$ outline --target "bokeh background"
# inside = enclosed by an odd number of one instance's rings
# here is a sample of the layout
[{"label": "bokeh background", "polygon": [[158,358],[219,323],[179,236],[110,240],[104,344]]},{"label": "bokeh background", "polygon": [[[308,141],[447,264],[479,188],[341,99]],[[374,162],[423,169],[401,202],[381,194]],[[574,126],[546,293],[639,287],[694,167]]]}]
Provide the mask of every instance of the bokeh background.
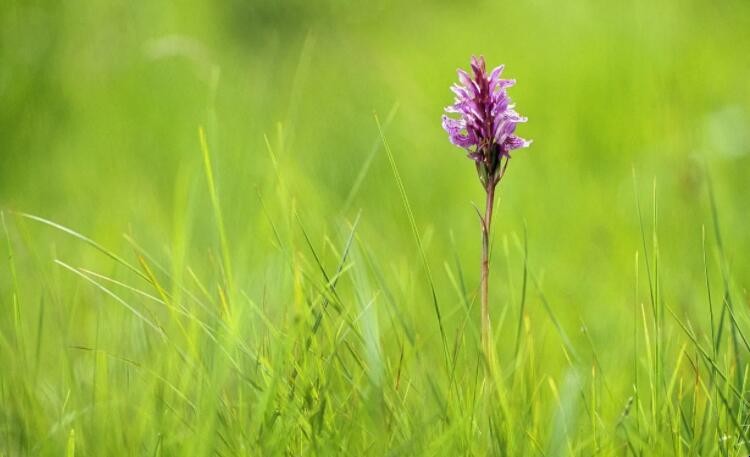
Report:
[{"label": "bokeh background", "polygon": [[[467,67],[472,54],[484,54],[490,66],[505,63],[505,75],[519,82],[510,92],[520,113],[530,118],[518,133],[535,141],[530,149],[516,152],[501,186],[495,229],[492,299],[498,313],[505,309],[510,339],[517,318],[523,257],[517,246],[527,232],[530,264],[557,318],[575,341],[586,339],[579,330],[584,324],[600,348],[602,363],[616,371],[626,351],[616,342],[630,339],[634,304],[645,301],[645,267],[640,264],[640,292],[636,290],[636,252],[643,249],[636,200],[640,201],[649,249],[653,227],[654,188],[658,207],[657,228],[663,300],[699,322],[707,318],[703,270],[702,225],[712,246],[714,231],[707,190],[713,185],[720,228],[741,306],[748,306],[750,188],[750,3],[742,0],[511,2],[469,1],[238,1],[61,2],[5,0],[0,7],[0,204],[12,226],[11,240],[24,246],[15,255],[30,330],[36,325],[37,305],[47,294],[58,309],[46,314],[56,328],[40,365],[54,367],[59,345],[91,343],[94,311],[79,302],[84,284],[64,286],[58,294],[45,278],[56,277],[52,258],[89,266],[108,265],[101,255],[59,232],[15,217],[13,212],[29,212],[71,227],[126,257],[132,250],[122,236],[126,232],[166,264],[175,258],[210,276],[211,254],[220,250],[203,169],[197,128],[206,128],[238,286],[256,299],[268,290],[280,300],[294,293],[283,282],[270,279],[284,264],[268,220],[288,218],[292,210],[279,203],[283,192],[332,266],[350,223],[361,213],[358,236],[400,291],[398,306],[415,319],[417,333],[436,346],[439,337],[418,252],[373,116],[379,115],[404,183],[448,319],[461,307],[444,265],[461,264],[468,290],[477,290],[480,237],[472,203],[482,206],[483,196],[473,165],[448,140],[440,125],[441,109],[451,102],[456,67]],[[541,328],[541,342],[554,349],[560,343],[537,296],[530,292],[527,311]],[[10,304],[11,276],[3,260],[0,282],[3,303]],[[64,386],[51,379],[49,388],[64,396]],[[10,335],[11,319],[1,318],[2,330]],[[269,144],[278,160],[274,168]]]},{"label": "bokeh background", "polygon": [[[693,289],[685,286],[700,280],[701,224],[708,224],[706,176],[712,177],[725,233],[733,252],[747,252],[750,121],[750,6],[744,1],[701,2],[635,1],[612,3],[577,1],[562,5],[546,2],[263,2],[103,2],[96,4],[10,1],[2,6],[0,52],[0,199],[4,208],[37,214],[72,227],[105,243],[130,230],[157,243],[167,243],[188,198],[204,209],[206,198],[197,131],[199,125],[208,129],[231,240],[262,249],[264,235],[253,230],[260,215],[256,188],[267,185],[273,173],[263,136],[280,148],[279,157],[297,200],[311,222],[330,229],[362,209],[364,237],[397,258],[411,256],[415,250],[393,179],[379,144],[373,113],[392,120],[386,128],[420,227],[431,234],[429,250],[436,263],[447,257],[452,232],[469,269],[480,252],[472,204],[483,201],[473,167],[447,140],[439,121],[442,108],[453,100],[448,87],[472,54],[484,54],[490,65],[506,63],[506,75],[519,81],[511,93],[520,112],[531,119],[519,132],[535,142],[531,149],[517,153],[501,191],[496,231],[500,237],[528,226],[530,255],[560,299],[559,308],[570,315],[620,307],[632,297],[633,255],[640,242],[634,191],[639,191],[648,223],[654,180],[660,205],[661,239],[668,284],[676,300],[692,301]],[[212,238],[210,218],[196,214],[190,232],[195,250],[206,251]],[[747,272],[747,258],[739,254],[732,258],[733,267]],[[263,256],[248,252],[260,264]]]}]

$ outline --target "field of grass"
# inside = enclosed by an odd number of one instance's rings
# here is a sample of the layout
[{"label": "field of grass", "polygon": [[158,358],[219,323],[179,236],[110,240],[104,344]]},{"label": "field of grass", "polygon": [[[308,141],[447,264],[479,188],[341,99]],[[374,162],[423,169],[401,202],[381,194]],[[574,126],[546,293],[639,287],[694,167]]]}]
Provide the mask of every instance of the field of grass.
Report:
[{"label": "field of grass", "polygon": [[[750,6],[746,0],[510,2],[283,0],[62,2],[5,0],[0,12],[0,456],[269,455],[748,456],[750,452]],[[439,123],[457,67],[467,68],[472,54],[482,54],[519,83],[509,91],[528,121],[518,132],[535,143],[515,153],[500,187],[492,236],[490,299],[495,356],[489,364],[482,354],[479,323],[480,230],[475,211],[485,198],[472,163],[449,142]]]}]

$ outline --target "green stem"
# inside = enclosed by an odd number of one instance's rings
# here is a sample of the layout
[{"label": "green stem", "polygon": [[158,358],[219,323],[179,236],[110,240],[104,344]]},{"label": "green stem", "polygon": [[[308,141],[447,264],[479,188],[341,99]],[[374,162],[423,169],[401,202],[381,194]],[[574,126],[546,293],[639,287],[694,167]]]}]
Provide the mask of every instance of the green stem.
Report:
[{"label": "green stem", "polygon": [[486,203],[485,214],[482,220],[482,253],[481,276],[481,333],[482,345],[488,364],[492,362],[492,344],[491,327],[489,305],[489,245],[490,231],[494,201],[496,183],[489,179],[486,189]]}]

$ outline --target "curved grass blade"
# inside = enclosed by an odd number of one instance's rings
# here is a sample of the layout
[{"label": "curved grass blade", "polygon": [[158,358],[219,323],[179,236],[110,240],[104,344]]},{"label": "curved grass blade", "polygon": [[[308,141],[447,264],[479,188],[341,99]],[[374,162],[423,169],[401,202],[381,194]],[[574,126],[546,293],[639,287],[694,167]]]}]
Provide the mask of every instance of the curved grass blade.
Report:
[{"label": "curved grass blade", "polygon": [[451,372],[451,363],[446,334],[438,301],[434,282],[431,271],[424,249],[417,225],[401,178],[390,147],[384,135],[381,123],[376,113],[374,116],[383,145],[397,185],[412,231],[416,241],[425,272],[427,277],[431,292],[433,305],[438,322],[442,343],[447,373]]},{"label": "curved grass blade", "polygon": [[88,244],[127,268],[140,277],[148,282],[150,282],[149,278],[136,267],[132,265],[124,259],[93,240],[67,227],[44,218],[26,213],[21,212],[16,214],[20,216],[47,225],[74,237]]}]

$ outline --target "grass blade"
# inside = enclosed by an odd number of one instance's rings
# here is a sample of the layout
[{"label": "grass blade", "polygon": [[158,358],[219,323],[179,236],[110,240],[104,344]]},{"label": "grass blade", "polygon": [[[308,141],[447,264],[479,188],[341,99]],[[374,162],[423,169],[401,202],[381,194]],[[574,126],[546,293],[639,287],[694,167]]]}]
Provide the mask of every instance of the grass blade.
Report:
[{"label": "grass blade", "polygon": [[381,123],[376,113],[375,119],[381,139],[403,203],[411,228],[414,238],[415,238],[431,292],[434,309],[438,322],[443,348],[447,372],[451,372],[450,364],[451,366],[448,344],[445,330],[430,267],[429,266],[414,215],[407,197],[405,189],[393,155],[390,147],[384,135]]}]

